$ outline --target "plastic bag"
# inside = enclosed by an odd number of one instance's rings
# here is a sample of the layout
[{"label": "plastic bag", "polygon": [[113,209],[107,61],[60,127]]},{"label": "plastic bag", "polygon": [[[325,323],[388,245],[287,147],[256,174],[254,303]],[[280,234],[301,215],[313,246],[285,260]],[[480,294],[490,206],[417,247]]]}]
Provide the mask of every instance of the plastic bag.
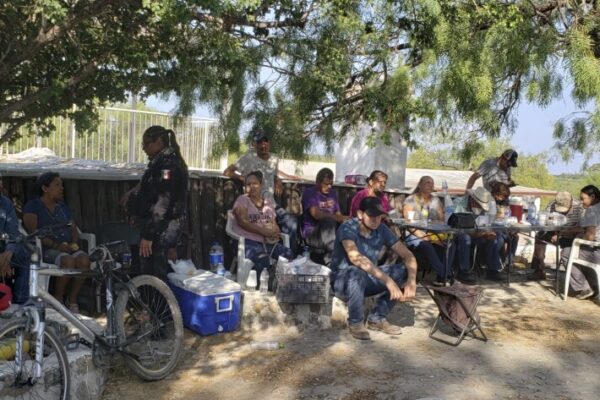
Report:
[{"label": "plastic bag", "polygon": [[283,257],[279,257],[276,268],[277,274],[289,274],[312,275],[329,275],[330,269],[322,265],[313,262],[305,257],[299,257],[291,261],[288,260]]},{"label": "plastic bag", "polygon": [[175,262],[169,259],[169,263],[174,271],[179,274],[192,275],[196,274],[196,268],[192,261],[193,260],[186,259],[188,260],[178,260]]}]

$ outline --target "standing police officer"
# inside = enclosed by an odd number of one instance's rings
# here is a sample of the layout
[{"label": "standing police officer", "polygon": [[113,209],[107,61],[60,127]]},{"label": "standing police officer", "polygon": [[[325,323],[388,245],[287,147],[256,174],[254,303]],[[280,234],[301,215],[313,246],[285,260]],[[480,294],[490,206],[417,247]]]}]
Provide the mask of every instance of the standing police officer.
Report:
[{"label": "standing police officer", "polygon": [[142,146],[150,161],[138,185],[124,195],[122,200],[131,216],[137,217],[141,229],[140,236],[139,253],[143,273],[150,273],[166,281],[166,276],[169,270],[167,260],[177,260],[177,254],[176,247],[184,228],[187,206],[188,184],[188,168],[182,156],[173,131],[160,126],[152,126],[144,132]]}]

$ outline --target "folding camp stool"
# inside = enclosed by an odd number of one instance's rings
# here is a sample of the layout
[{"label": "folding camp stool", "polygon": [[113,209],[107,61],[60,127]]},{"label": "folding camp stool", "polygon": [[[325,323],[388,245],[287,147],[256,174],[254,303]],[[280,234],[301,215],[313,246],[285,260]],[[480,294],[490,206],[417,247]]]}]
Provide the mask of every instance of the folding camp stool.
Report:
[{"label": "folding camp stool", "polygon": [[[429,333],[429,337],[447,344],[458,346],[467,334],[476,339],[487,341],[487,338],[481,326],[477,307],[483,295],[483,289],[476,286],[468,286],[455,281],[454,285],[447,287],[436,287],[428,285],[423,285],[426,290],[434,301],[439,309],[439,313]],[[439,329],[440,320],[459,334],[455,342],[448,341],[434,336],[435,332]],[[477,330],[481,334],[481,338],[476,335]]]}]

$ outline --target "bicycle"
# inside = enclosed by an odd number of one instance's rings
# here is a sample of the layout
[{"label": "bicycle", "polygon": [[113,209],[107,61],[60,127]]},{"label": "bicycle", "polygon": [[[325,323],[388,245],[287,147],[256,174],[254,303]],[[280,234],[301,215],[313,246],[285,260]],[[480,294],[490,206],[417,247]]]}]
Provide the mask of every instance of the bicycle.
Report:
[{"label": "bicycle", "polygon": [[[62,224],[42,228],[28,235],[21,235],[13,239],[2,237],[0,241],[23,243],[31,253],[29,300],[13,315],[14,319],[0,327],[0,341],[8,342],[10,351],[5,360],[0,359],[0,398],[18,398],[69,399],[71,381],[66,349],[81,344],[91,347],[93,363],[99,367],[108,367],[108,358],[119,352],[133,372],[144,380],[160,380],[173,371],[179,360],[183,342],[183,327],[181,313],[175,297],[167,285],[156,277],[142,274],[131,279],[123,272],[121,263],[130,249],[123,241],[103,244],[90,251],[90,261],[96,261],[97,267],[90,271],[58,269],[45,269],[44,274],[56,276],[92,276],[103,281],[106,287],[107,326],[102,333],[96,333],[55,298],[38,286],[38,277],[41,271],[39,249],[31,243],[37,237],[51,236],[53,231],[68,225]],[[81,337],[61,339],[52,327],[46,324],[45,305],[50,306],[77,328],[81,333]]]}]

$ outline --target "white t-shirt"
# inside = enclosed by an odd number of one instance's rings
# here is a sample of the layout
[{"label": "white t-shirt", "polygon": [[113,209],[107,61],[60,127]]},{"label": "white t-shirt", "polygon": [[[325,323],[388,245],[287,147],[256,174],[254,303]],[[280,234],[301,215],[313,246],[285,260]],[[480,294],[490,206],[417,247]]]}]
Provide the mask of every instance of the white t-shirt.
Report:
[{"label": "white t-shirt", "polygon": [[256,155],[256,153],[251,150],[238,159],[234,164],[237,170],[244,176],[253,171],[260,171],[263,175],[263,197],[273,199],[274,197],[274,183],[278,168],[278,158],[272,155],[271,154],[267,160],[264,160]]},{"label": "white t-shirt", "polygon": [[496,182],[500,182],[504,183],[508,185],[511,179],[511,170],[509,166],[506,171],[501,169],[498,165],[498,161],[495,157],[491,159],[488,159],[483,162],[482,163],[477,170],[477,172],[482,178],[484,188],[491,192],[491,183]]}]

